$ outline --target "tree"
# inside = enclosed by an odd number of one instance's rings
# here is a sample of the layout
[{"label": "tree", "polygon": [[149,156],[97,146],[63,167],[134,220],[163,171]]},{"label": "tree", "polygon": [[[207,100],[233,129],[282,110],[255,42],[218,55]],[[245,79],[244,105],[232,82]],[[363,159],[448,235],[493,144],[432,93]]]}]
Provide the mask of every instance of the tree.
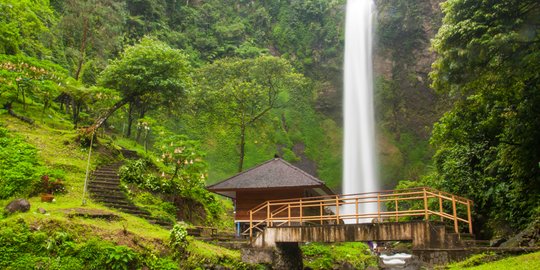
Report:
[{"label": "tree", "polygon": [[49,5],[49,1],[45,0],[4,0],[0,2],[0,54],[8,54],[12,55],[21,53],[42,59],[50,57],[51,53],[47,45],[53,38],[49,27],[55,23],[56,19],[53,11]]},{"label": "tree", "polygon": [[540,2],[532,0],[505,0],[493,1],[456,0],[443,3],[445,18],[433,45],[439,56],[434,65],[434,70],[431,74],[434,89],[454,102],[453,108],[442,117],[434,127],[432,142],[436,149],[434,181],[442,188],[472,198],[476,203],[477,221],[481,224],[488,221],[513,229],[518,229],[534,218],[540,208],[540,116],[540,75],[540,34],[538,27],[540,20]]},{"label": "tree", "polygon": [[190,140],[185,136],[181,135],[175,135],[173,136],[167,137],[158,143],[157,148],[161,155],[161,161],[170,168],[172,173],[171,180],[174,193],[195,188],[201,188],[204,186],[206,175],[206,164],[203,160],[204,154],[200,151],[200,147],[198,141]]},{"label": "tree", "polygon": [[111,107],[102,115],[96,119],[94,123],[88,130],[90,132],[100,127],[107,119],[111,115],[119,108],[128,103],[149,96],[156,96],[158,101],[169,106],[179,106],[178,102],[184,97],[186,90],[191,86],[190,67],[187,56],[181,51],[170,47],[166,44],[157,40],[147,37],[142,39],[140,43],[126,48],[121,57],[113,61],[103,72],[99,81],[100,84],[106,87],[118,90],[121,95],[121,99]]},{"label": "tree", "polygon": [[239,156],[238,171],[242,171],[245,153],[246,130],[262,120],[269,111],[282,105],[287,101],[288,93],[300,90],[305,84],[305,79],[301,74],[295,73],[292,67],[285,59],[269,56],[262,56],[254,59],[229,59],[219,60],[200,69],[197,73],[198,91],[196,95],[198,107],[210,114],[211,120],[225,123],[237,129],[239,137],[238,142],[238,152]]},{"label": "tree", "polygon": [[107,57],[112,55],[121,43],[121,31],[123,30],[125,10],[124,6],[117,1],[111,0],[92,0],[88,1],[68,0],[63,5],[63,15],[58,25],[59,29],[62,34],[68,60],[73,69],[72,76],[78,81],[84,66],[88,57],[98,58],[99,62],[104,63]]}]

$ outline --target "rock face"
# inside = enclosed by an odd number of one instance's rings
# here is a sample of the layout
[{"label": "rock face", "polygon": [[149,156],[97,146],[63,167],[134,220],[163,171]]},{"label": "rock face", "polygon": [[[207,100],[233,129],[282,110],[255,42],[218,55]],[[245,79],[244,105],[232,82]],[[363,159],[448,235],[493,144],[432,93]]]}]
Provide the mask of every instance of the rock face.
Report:
[{"label": "rock face", "polygon": [[540,220],[536,220],[538,221],[531,223],[527,228],[505,242],[499,246],[509,248],[514,247],[531,247],[540,246]]},{"label": "rock face", "polygon": [[29,211],[30,207],[30,203],[25,199],[19,198],[21,199],[16,199],[12,201],[5,207],[5,211],[11,214],[17,212],[25,212]]}]

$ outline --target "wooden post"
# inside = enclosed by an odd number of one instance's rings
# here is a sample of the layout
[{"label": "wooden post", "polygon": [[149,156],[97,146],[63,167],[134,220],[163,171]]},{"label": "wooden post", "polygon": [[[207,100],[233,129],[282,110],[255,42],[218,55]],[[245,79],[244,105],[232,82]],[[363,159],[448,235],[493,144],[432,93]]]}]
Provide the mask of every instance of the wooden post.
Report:
[{"label": "wooden post", "polygon": [[444,221],[444,217],[442,216],[443,212],[443,204],[441,192],[440,191],[438,192],[439,196],[439,213],[441,214],[440,219],[441,222]]},{"label": "wooden post", "polygon": [[455,196],[453,194],[452,196],[452,203],[453,213],[454,225],[455,233],[457,233],[459,232],[458,227],[457,213],[456,204]]},{"label": "wooden post", "polygon": [[357,225],[359,222],[359,207],[358,196],[355,200],[355,206],[356,220]]},{"label": "wooden post", "polygon": [[299,209],[300,213],[299,214],[300,222],[300,226],[302,225],[303,213],[302,214],[303,210],[303,203],[301,198],[299,204]]},{"label": "wooden post", "polygon": [[381,209],[380,194],[377,194],[377,215],[378,221],[377,221],[378,223],[382,222],[381,217]]},{"label": "wooden post", "polygon": [[471,201],[469,200],[467,200],[467,211],[468,215],[469,229],[469,233],[472,234],[473,234],[472,222],[471,209]]},{"label": "wooden post", "polygon": [[340,213],[339,208],[339,198],[336,194],[336,214],[335,212],[336,216],[336,225],[339,224],[339,216],[340,215],[339,211]]},{"label": "wooden post", "polygon": [[397,196],[395,199],[395,208],[396,222],[399,222],[399,212],[398,205],[399,207],[398,203]]},{"label": "wooden post", "polygon": [[291,226],[291,207],[290,203],[287,204],[288,210],[288,225]]},{"label": "wooden post", "polygon": [[267,202],[267,225],[271,227],[273,225],[271,219],[270,204],[271,203]]},{"label": "wooden post", "polygon": [[428,208],[428,204],[427,193],[425,188],[423,188],[424,204],[425,220],[428,221],[429,219]]},{"label": "wooden post", "polygon": [[250,241],[252,241],[253,233],[253,223],[252,214],[253,216],[252,210],[249,211],[250,215],[250,226],[249,231]]},{"label": "wooden post", "polygon": [[323,203],[324,202],[320,201],[320,216],[319,214],[320,218],[320,223],[322,226],[323,222],[323,217],[322,219],[323,215]]}]

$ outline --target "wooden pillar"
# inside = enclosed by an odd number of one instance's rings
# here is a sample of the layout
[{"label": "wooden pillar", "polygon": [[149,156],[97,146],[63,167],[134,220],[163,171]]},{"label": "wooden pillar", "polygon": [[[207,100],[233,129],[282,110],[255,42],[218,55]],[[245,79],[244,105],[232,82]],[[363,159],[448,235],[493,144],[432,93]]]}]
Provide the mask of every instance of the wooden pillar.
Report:
[{"label": "wooden pillar", "polygon": [[455,233],[457,233],[459,232],[458,227],[457,213],[456,204],[455,196],[453,194],[452,196],[452,201],[453,215],[454,225]]},{"label": "wooden pillar", "polygon": [[380,194],[377,194],[377,215],[378,221],[376,222],[382,222],[381,215],[381,207]]},{"label": "wooden pillar", "polygon": [[398,201],[396,196],[395,199],[395,214],[396,222],[399,222],[399,208],[398,208],[399,206]]},{"label": "wooden pillar", "polygon": [[473,234],[472,220],[471,209],[471,201],[469,200],[467,200],[467,211],[468,215],[469,229],[469,233],[472,234]]},{"label": "wooden pillar", "polygon": [[336,224],[339,224],[339,218],[340,214],[339,205],[339,198],[336,194],[335,199],[336,197],[336,203],[335,201],[336,207],[335,205],[336,209]]},{"label": "wooden pillar", "polygon": [[438,192],[439,196],[439,213],[441,214],[440,219],[441,222],[444,221],[444,217],[442,216],[443,212],[443,204],[441,192],[440,191]]},{"label": "wooden pillar", "polygon": [[250,241],[252,241],[253,235],[253,217],[252,219],[253,214],[252,210],[249,211],[250,219],[250,224],[249,233]]},{"label": "wooden pillar", "polygon": [[359,197],[355,198],[355,206],[356,220],[357,225],[359,222],[359,203],[358,198]]},{"label": "wooden pillar", "polygon": [[323,222],[323,203],[322,201],[318,202],[320,203],[320,223],[322,226]]},{"label": "wooden pillar", "polygon": [[425,220],[428,221],[429,219],[428,208],[428,204],[427,193],[425,188],[423,188],[424,204]]},{"label": "wooden pillar", "polygon": [[302,214],[303,210],[303,203],[302,199],[300,199],[299,206],[299,213],[300,225],[302,225],[303,213]]},{"label": "wooden pillar", "polygon": [[271,219],[271,211],[269,202],[265,203],[267,204],[267,219],[266,221],[268,226],[272,226],[273,225]]}]

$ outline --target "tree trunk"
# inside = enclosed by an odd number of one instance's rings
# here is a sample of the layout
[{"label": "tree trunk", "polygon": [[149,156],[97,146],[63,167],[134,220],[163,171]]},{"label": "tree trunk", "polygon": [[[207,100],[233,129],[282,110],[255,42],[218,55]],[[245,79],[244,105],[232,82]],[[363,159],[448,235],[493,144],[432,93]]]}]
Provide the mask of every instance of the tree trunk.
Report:
[{"label": "tree trunk", "polygon": [[133,102],[129,102],[128,116],[127,119],[127,128],[125,136],[128,138],[131,136],[132,125],[133,121]]},{"label": "tree trunk", "polygon": [[20,120],[29,124],[34,124],[34,120],[30,118],[20,115],[19,115],[13,111],[12,106],[12,102],[7,102],[9,103],[5,103],[3,107],[8,111],[8,114]]},{"label": "tree trunk", "polygon": [[93,125],[88,128],[87,131],[88,134],[91,134],[96,130],[117,110],[126,104],[130,101],[128,98],[124,98],[116,103],[108,110],[101,116],[96,119]]},{"label": "tree trunk", "polygon": [[[141,134],[142,131],[140,126],[137,126],[136,142],[139,142]],[[144,118],[146,109],[145,111],[145,109],[144,106],[141,106],[139,115],[139,119],[140,119]]]},{"label": "tree trunk", "polygon": [[79,80],[80,73],[85,59],[85,53],[87,40],[88,30],[88,18],[84,16],[83,21],[83,34],[81,42],[80,51],[80,57],[78,63],[77,69],[75,75],[75,80]]},{"label": "tree trunk", "polygon": [[245,153],[245,133],[246,127],[242,123],[241,127],[240,142],[240,151],[239,155],[240,155],[239,159],[239,163],[238,172],[242,172]]}]

